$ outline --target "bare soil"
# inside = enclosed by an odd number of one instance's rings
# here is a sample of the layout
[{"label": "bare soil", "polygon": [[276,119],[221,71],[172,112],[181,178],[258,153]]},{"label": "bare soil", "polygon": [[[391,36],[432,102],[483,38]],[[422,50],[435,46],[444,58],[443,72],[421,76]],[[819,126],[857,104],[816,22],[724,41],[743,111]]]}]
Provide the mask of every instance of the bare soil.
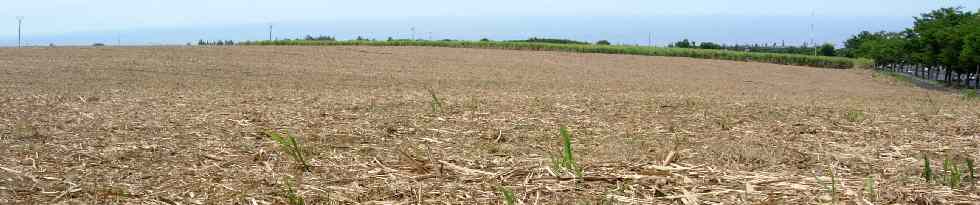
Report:
[{"label": "bare soil", "polygon": [[[953,93],[918,88],[865,70],[842,70],[698,59],[573,53],[414,47],[133,47],[0,49],[0,204],[284,204],[291,189],[309,204],[503,204],[503,190],[511,190],[520,204],[638,203],[649,204],[814,204],[976,203],[980,198],[971,179],[954,188],[923,179],[923,156],[928,156],[937,175],[947,174],[940,164],[950,158],[966,171],[965,160],[979,158],[980,100],[965,100]],[[581,178],[550,167],[562,148],[558,135],[559,126],[567,126],[573,135],[574,156],[584,172]],[[306,173],[265,131],[296,135],[312,166]],[[432,92],[440,103],[434,110]]]}]

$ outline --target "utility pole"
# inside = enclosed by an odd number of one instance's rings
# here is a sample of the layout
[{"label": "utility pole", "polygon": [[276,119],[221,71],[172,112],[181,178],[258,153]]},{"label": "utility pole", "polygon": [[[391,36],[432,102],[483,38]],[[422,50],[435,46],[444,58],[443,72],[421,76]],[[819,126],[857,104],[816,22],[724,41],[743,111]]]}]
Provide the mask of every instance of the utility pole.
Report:
[{"label": "utility pole", "polygon": [[23,16],[19,16],[17,17],[16,17],[18,21],[18,48],[22,47],[22,33],[21,35],[22,27],[22,21],[24,18]]},{"label": "utility pole", "polygon": [[271,24],[269,24],[269,41],[273,41],[273,25]]},{"label": "utility pole", "polygon": [[648,40],[648,47],[652,47],[652,45],[653,33],[651,33],[653,32],[649,33]]},{"label": "utility pole", "polygon": [[121,41],[121,34],[117,34],[117,46],[122,46]]},{"label": "utility pole", "polygon": [[814,39],[814,26],[815,28],[813,21],[815,18],[815,11],[812,11],[811,14],[810,34],[810,41],[813,47],[813,55],[816,56],[817,54],[817,46]]}]

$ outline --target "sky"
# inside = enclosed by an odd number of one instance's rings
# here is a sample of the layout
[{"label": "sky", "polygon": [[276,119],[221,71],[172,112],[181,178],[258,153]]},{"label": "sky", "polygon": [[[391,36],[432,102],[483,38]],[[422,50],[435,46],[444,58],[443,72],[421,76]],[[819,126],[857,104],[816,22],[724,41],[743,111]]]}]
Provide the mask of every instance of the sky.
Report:
[{"label": "sky", "polygon": [[[133,44],[180,44],[201,39],[258,40],[268,38],[268,25],[272,24],[275,38],[296,38],[308,34],[335,35],[340,38],[352,38],[357,35],[382,39],[387,37],[404,38],[411,36],[410,28],[415,27],[417,38],[463,38],[521,39],[534,36],[572,38],[591,41],[603,39],[626,44],[647,44],[652,32],[655,45],[686,38],[727,43],[770,42],[784,41],[799,42],[810,40],[836,43],[861,30],[900,30],[911,25],[912,18],[924,12],[943,7],[961,6],[970,11],[980,9],[980,0],[823,0],[801,1],[779,0],[743,0],[737,1],[703,0],[667,1],[659,0],[548,0],[542,1],[520,0],[471,1],[453,0],[364,0],[354,1],[316,0],[70,0],[7,0],[0,10],[0,45],[16,45],[17,29],[16,16],[24,16],[23,32],[25,41],[32,45],[63,44],[90,44],[94,42]],[[815,24],[811,35],[809,24]]]}]

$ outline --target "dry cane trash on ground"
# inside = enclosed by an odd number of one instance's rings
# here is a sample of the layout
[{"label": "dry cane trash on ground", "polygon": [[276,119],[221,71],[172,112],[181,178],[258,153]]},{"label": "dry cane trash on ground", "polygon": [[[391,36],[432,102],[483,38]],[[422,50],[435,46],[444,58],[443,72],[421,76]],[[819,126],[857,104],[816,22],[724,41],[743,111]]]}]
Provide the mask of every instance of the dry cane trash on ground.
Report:
[{"label": "dry cane trash on ground", "polygon": [[[865,70],[842,70],[680,58],[549,52],[411,47],[230,47],[33,48],[20,50],[0,49],[0,159],[0,204],[279,204],[304,202],[308,204],[502,204],[510,201],[516,204],[970,204],[980,200],[964,161],[978,158],[980,102],[965,100],[956,94],[911,87]],[[270,131],[294,137],[299,153],[267,135]],[[568,129],[572,163],[566,163],[561,127]],[[935,181],[923,176],[925,157],[929,158]],[[950,187],[954,169],[942,162],[955,165],[960,181]]]}]

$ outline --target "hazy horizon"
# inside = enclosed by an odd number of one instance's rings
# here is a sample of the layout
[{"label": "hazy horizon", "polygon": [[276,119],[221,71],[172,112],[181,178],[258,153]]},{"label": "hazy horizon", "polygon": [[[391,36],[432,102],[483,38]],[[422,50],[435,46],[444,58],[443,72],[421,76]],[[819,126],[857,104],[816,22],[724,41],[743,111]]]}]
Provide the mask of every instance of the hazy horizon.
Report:
[{"label": "hazy horizon", "polygon": [[[137,45],[182,44],[199,40],[263,40],[268,38],[268,24],[274,25],[273,31],[275,38],[300,38],[306,35],[332,35],[344,40],[361,36],[378,39],[411,37],[411,28],[416,28],[416,37],[422,39],[432,38],[473,40],[484,38],[503,40],[543,37],[566,38],[585,41],[607,40],[619,44],[648,44],[648,37],[652,32],[654,44],[660,45],[686,38],[697,41],[709,41],[728,44],[785,42],[789,45],[798,45],[811,39],[818,43],[838,43],[861,30],[877,31],[881,30],[896,31],[911,26],[914,17],[937,8],[961,6],[970,11],[976,11],[980,2],[967,0],[929,1],[900,0],[789,2],[770,0],[742,1],[693,0],[682,2],[651,2],[632,0],[593,2],[580,0],[527,2],[512,0],[489,2],[425,1],[408,2],[379,0],[354,2],[314,1],[297,0],[272,2],[223,0],[203,2],[185,0],[128,2],[119,0],[88,1],[66,0],[51,0],[35,2],[17,2],[0,9],[0,24],[0,41],[0,46],[17,45],[16,16],[24,16],[23,39],[25,45],[88,45],[95,43]],[[810,23],[815,27],[811,34]]]}]

